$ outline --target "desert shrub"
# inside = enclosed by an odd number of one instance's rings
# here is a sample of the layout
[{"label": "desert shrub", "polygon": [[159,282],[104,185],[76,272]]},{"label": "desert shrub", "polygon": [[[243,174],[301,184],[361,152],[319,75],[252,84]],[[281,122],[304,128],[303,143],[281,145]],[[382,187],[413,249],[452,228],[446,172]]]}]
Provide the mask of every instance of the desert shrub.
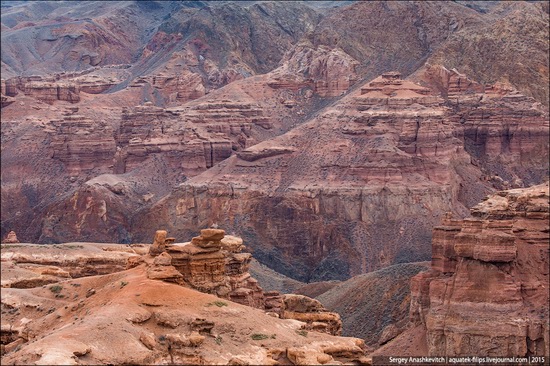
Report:
[{"label": "desert shrub", "polygon": [[215,302],[208,303],[207,306],[215,306],[220,307],[227,306],[229,305],[225,302],[221,301],[213,301]]},{"label": "desert shrub", "polygon": [[306,337],[307,337],[308,333],[306,330],[296,330],[296,333],[301,336]]},{"label": "desert shrub", "polygon": [[49,288],[51,292],[58,294],[63,288],[61,285],[54,285]]},{"label": "desert shrub", "polygon": [[255,333],[251,335],[251,339],[254,340],[263,340],[269,338],[269,336],[265,334],[259,333]]}]

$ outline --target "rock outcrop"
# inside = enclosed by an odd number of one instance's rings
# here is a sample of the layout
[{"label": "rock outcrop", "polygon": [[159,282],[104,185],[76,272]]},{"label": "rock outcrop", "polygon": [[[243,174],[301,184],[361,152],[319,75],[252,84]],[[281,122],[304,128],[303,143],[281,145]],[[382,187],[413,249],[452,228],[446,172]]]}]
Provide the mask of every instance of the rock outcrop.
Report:
[{"label": "rock outcrop", "polygon": [[252,124],[268,120],[262,117],[260,108],[247,104],[240,105],[222,101],[216,104],[207,102],[188,109],[165,109],[153,106],[151,102],[133,109],[123,111],[120,127],[117,135],[118,149],[115,159],[116,173],[124,173],[134,169],[155,154],[163,154],[167,156],[168,163],[176,169],[183,169],[190,175],[194,175],[209,168],[230,156],[234,150],[239,150],[244,146]]},{"label": "rock outcrop", "polygon": [[51,158],[63,162],[69,176],[77,176],[83,172],[89,172],[96,168],[100,168],[100,171],[112,165],[114,156],[116,149],[116,144],[111,126],[105,121],[99,121],[88,118],[83,115],[78,114],[78,107],[74,107],[65,112],[63,118],[50,121],[51,127],[48,131],[48,136],[50,139]]},{"label": "rock outcrop", "polygon": [[510,84],[500,83],[481,85],[455,70],[448,70],[441,65],[428,66],[422,75],[422,79],[437,90],[446,98],[447,104],[453,112],[449,117],[455,126],[455,135],[463,140],[465,149],[473,157],[473,162],[482,168],[488,180],[498,189],[516,188],[540,183],[548,174],[549,145],[548,138],[548,113],[543,106],[515,90]]},{"label": "rock outcrop", "polygon": [[[322,97],[333,97],[343,95],[358,80],[359,76],[357,70],[359,66],[359,62],[339,48],[333,48],[323,45],[316,47],[308,41],[302,41],[295,46],[284,55],[282,62],[282,66],[272,73],[272,80],[268,85],[274,88],[285,88],[298,90],[305,87],[311,87],[314,93]],[[303,79],[296,79],[297,76]]]},{"label": "rock outcrop", "polygon": [[549,332],[549,223],[549,185],[547,183],[529,188],[500,191],[472,208],[472,218],[461,220],[446,218],[441,227],[434,228],[432,270],[415,276],[411,282],[412,295],[410,317],[413,324],[423,326],[426,330],[429,355],[448,356],[476,355],[495,356],[541,356],[548,355],[550,345]]},{"label": "rock outcrop", "polygon": [[342,322],[339,314],[337,313],[328,311],[319,301],[302,295],[287,294],[282,296],[282,305],[280,317],[284,319],[294,319],[307,323],[302,329],[317,331],[335,335],[341,335],[342,329]]},{"label": "rock outcrop", "polygon": [[21,242],[18,239],[16,234],[15,231],[10,231],[7,235],[2,241],[2,243],[12,244]]},{"label": "rock outcrop", "polygon": [[64,82],[55,82],[57,83],[48,82],[32,81],[24,84],[23,92],[28,96],[30,96],[47,103],[52,104],[58,100],[63,101],[67,101],[71,103],[78,103],[80,100],[80,90],[77,84]]},{"label": "rock outcrop", "polygon": [[[2,315],[1,340],[2,364],[23,363],[61,364],[66,365],[83,363],[212,364],[259,364],[264,365],[280,363],[300,365],[335,363],[370,364],[363,341],[356,338],[337,337],[324,333],[299,329],[303,322],[269,316],[262,310],[252,308],[207,294],[170,282],[154,280],[147,277],[148,268],[139,266],[122,272],[75,279],[66,279],[62,282],[29,289],[2,289],[1,307]],[[154,259],[166,257],[166,251]]]},{"label": "rock outcrop", "polygon": [[78,243],[69,243],[65,244],[45,246],[28,244],[8,245],[2,248],[2,280],[1,287],[6,288],[31,288],[66,280],[66,279],[108,274],[125,270],[129,258],[138,259],[143,252],[139,246],[130,247],[117,245]]},{"label": "rock outcrop", "polygon": [[57,101],[66,101],[72,103],[78,103],[80,100],[80,88],[79,83],[73,81],[61,80],[57,78],[37,76],[21,77],[10,78],[4,81],[5,85],[3,94],[10,97],[14,97],[20,92],[26,95],[46,103],[51,104]]},{"label": "rock outcrop", "polygon": [[[334,335],[341,335],[342,329],[342,323],[338,314],[327,310],[318,301],[302,295],[282,295],[276,291],[265,292],[258,284],[257,280],[252,277],[248,271],[252,255],[243,251],[245,247],[241,238],[230,236],[225,236],[224,230],[211,228],[201,230],[201,235],[186,243],[173,243],[173,238],[166,239],[166,230],[160,230],[156,232],[153,245],[149,248],[149,255],[142,259],[148,263],[147,275],[149,279],[159,280],[176,283],[187,286],[202,292],[214,294],[223,299],[264,310],[268,313],[283,319],[294,319],[304,323],[301,329],[306,333],[310,330],[322,332]],[[130,268],[137,266],[143,261],[131,258]]]}]

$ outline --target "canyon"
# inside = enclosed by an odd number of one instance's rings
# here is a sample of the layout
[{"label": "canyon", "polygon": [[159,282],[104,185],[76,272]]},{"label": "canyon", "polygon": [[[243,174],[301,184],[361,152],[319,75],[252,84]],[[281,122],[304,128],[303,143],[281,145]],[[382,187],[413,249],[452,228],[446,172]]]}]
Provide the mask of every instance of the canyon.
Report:
[{"label": "canyon", "polygon": [[[547,2],[303,1],[194,1],[190,2],[134,1],[90,2],[1,1],[1,184],[2,292],[2,363],[155,363],[284,364],[371,363],[374,355],[455,356],[479,354],[492,356],[548,355],[548,212],[548,178],[550,174],[549,53],[549,7]],[[173,322],[183,311],[194,315],[177,324]],[[131,347],[120,346],[129,333]],[[104,345],[90,347],[95,336]],[[104,348],[116,344],[116,353]]]},{"label": "canyon", "polygon": [[[548,352],[548,343],[549,183],[539,186],[501,191],[489,196],[471,209],[472,218],[458,219],[448,215],[434,228],[432,263],[402,264],[340,282],[308,284],[295,291],[316,295],[317,300],[303,295],[265,291],[249,273],[251,257],[241,238],[229,235],[217,228],[204,229],[189,242],[179,243],[164,230],[157,230],[152,244],[69,243],[49,246],[14,242],[13,237],[1,247],[2,275],[2,363],[72,364],[109,363],[132,360],[137,363],[244,364],[249,363],[330,364],[334,363],[371,364],[379,355],[408,356],[458,356],[472,354],[495,356],[545,356]],[[343,329],[359,338],[340,337]],[[343,310],[344,318],[330,309]]]}]

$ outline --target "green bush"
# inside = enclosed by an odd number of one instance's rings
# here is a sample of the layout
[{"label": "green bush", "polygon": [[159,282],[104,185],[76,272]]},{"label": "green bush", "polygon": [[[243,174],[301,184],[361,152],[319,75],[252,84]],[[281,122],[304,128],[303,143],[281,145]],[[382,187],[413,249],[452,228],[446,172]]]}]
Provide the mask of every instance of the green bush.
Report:
[{"label": "green bush", "polygon": [[63,288],[61,285],[54,285],[49,288],[51,292],[58,294]]},{"label": "green bush", "polygon": [[222,307],[227,306],[229,305],[225,302],[221,301],[215,301],[210,303],[209,303],[205,306],[213,306]]},{"label": "green bush", "polygon": [[296,333],[301,336],[306,337],[308,336],[308,332],[305,330],[296,330]]},{"label": "green bush", "polygon": [[254,340],[263,340],[269,338],[269,336],[264,334],[259,333],[255,333],[251,335],[251,339]]}]

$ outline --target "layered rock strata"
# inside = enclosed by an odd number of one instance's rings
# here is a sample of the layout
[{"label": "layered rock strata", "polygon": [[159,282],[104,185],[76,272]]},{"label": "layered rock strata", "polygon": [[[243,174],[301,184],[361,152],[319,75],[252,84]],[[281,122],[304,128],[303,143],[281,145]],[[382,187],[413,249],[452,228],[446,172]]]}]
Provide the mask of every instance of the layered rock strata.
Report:
[{"label": "layered rock strata", "polygon": [[549,332],[549,233],[549,184],[498,192],[472,208],[472,218],[461,220],[446,218],[441,226],[434,229],[432,269],[413,278],[411,282],[412,295],[410,313],[411,322],[426,329],[428,350],[431,355],[446,356],[478,355],[491,356],[541,356],[548,355],[550,345]]},{"label": "layered rock strata", "polygon": [[[155,216],[161,212],[171,230],[177,230],[177,235],[187,235],[194,227],[221,223],[233,231],[247,233],[245,238],[259,260],[280,272],[304,281],[339,279],[374,270],[399,262],[429,260],[432,228],[448,210],[461,217],[466,216],[470,207],[495,188],[541,182],[548,170],[548,161],[543,159],[548,153],[548,114],[533,100],[498,86],[483,88],[484,94],[477,93],[478,87],[462,80],[463,76],[452,77],[450,82],[452,93],[437,93],[438,87],[429,88],[402,78],[396,71],[382,75],[351,93],[310,121],[281,136],[244,149],[212,169],[184,183],[154,209]],[[475,116],[483,116],[482,123]]]},{"label": "layered rock strata", "polygon": [[111,126],[105,121],[97,121],[78,114],[78,107],[69,109],[64,115],[63,118],[50,121],[51,127],[47,132],[50,140],[49,147],[51,150],[51,158],[62,162],[70,176],[77,176],[82,172],[89,172],[95,168],[99,168],[102,170],[112,165],[114,156],[116,149],[116,144]]},{"label": "layered rock strata", "polygon": [[116,245],[81,243],[70,243],[46,246],[22,243],[14,245],[3,244],[1,257],[2,267],[2,288],[31,288],[66,280],[66,279],[100,275],[122,271],[126,268],[129,258],[138,259],[143,252],[139,246],[132,247]]},{"label": "layered rock strata", "polygon": [[115,173],[122,173],[133,170],[154,154],[165,154],[169,163],[175,169],[184,169],[187,174],[194,175],[209,168],[230,156],[234,150],[239,150],[247,146],[252,124],[262,125],[265,129],[270,127],[269,120],[257,106],[245,103],[234,103],[228,100],[217,102],[204,102],[193,107],[184,109],[179,108],[165,109],[153,106],[151,102],[133,109],[123,111],[120,127],[117,134],[118,149],[115,158]]},{"label": "layered rock strata", "polygon": [[28,77],[17,77],[8,79],[4,81],[3,94],[10,97],[15,97],[20,91],[28,96],[33,97],[45,103],[52,104],[56,101],[66,101],[72,103],[78,103],[80,100],[80,87],[78,82],[66,80],[59,80],[55,78],[38,76],[30,76]]},{"label": "layered rock strata", "polygon": [[[462,147],[461,141],[452,135],[453,126],[448,120],[448,110],[442,98],[428,93],[427,88],[399,79],[388,94],[375,90],[357,90],[313,120],[281,136],[245,149],[206,172],[186,182],[154,209],[156,216],[161,212],[170,230],[178,235],[187,235],[192,226],[220,223],[234,231],[246,233],[245,239],[254,250],[256,258],[278,271],[304,281],[340,279],[381,268],[399,261],[415,261],[427,259],[431,252],[427,244],[433,224],[448,210],[460,215],[467,213],[459,198],[461,181],[481,176]],[[473,190],[485,190],[484,183],[474,183]],[[151,219],[143,219],[144,228]]]},{"label": "layered rock strata", "polygon": [[330,312],[317,300],[301,295],[287,294],[282,297],[281,319],[295,319],[306,323],[306,326],[302,329],[317,331],[335,335],[341,335],[342,329],[342,322],[339,314],[334,312]]},{"label": "layered rock strata", "polygon": [[[162,271],[167,274],[166,280],[186,284],[193,288],[202,292],[212,293],[242,304],[263,309],[265,307],[263,291],[256,281],[248,272],[248,268],[251,257],[251,253],[242,253],[244,246],[241,239],[233,236],[225,236],[224,230],[212,229],[203,229],[200,236],[193,238],[191,242],[183,243],[170,243],[170,239],[166,244],[166,230],[157,231],[154,242],[148,254],[156,256],[150,278],[161,279],[159,266],[163,266]],[[174,279],[181,279],[179,282]],[[175,276],[175,271],[179,274]]]},{"label": "layered rock strata", "polygon": [[[225,236],[224,230],[216,229],[203,229],[200,236],[193,238],[191,242],[183,243],[170,243],[173,239],[166,240],[166,230],[157,231],[154,242],[149,251],[149,256],[155,257],[152,261],[146,257],[144,261],[148,262],[147,277],[152,279],[165,281],[187,286],[202,292],[214,294],[223,299],[227,299],[241,304],[261,309],[274,316],[284,319],[295,319],[304,323],[301,329],[305,332],[311,330],[341,336],[342,324],[339,314],[327,311],[318,301],[302,295],[282,295],[275,291],[266,292],[258,285],[258,281],[249,274],[249,265],[252,257],[250,253],[242,252],[245,247],[241,238],[230,236]],[[143,261],[132,258],[129,267],[133,267],[138,265]]]},{"label": "layered rock strata", "polygon": [[548,138],[549,125],[548,112],[541,104],[515,90],[511,85],[505,83],[485,84],[477,83],[455,69],[449,70],[439,65],[426,67],[422,79],[439,91],[446,98],[446,104],[453,111],[448,117],[455,127],[454,134],[464,142],[464,148],[472,156],[473,162],[483,170],[485,177],[498,189],[517,188],[541,183],[548,174],[549,145]]},{"label": "layered rock strata", "polygon": [[25,95],[30,96],[47,103],[52,104],[57,100],[66,101],[73,103],[78,103],[80,100],[80,89],[75,83],[61,82],[52,83],[50,82],[42,82],[34,81],[25,83],[23,91],[24,91]]}]

